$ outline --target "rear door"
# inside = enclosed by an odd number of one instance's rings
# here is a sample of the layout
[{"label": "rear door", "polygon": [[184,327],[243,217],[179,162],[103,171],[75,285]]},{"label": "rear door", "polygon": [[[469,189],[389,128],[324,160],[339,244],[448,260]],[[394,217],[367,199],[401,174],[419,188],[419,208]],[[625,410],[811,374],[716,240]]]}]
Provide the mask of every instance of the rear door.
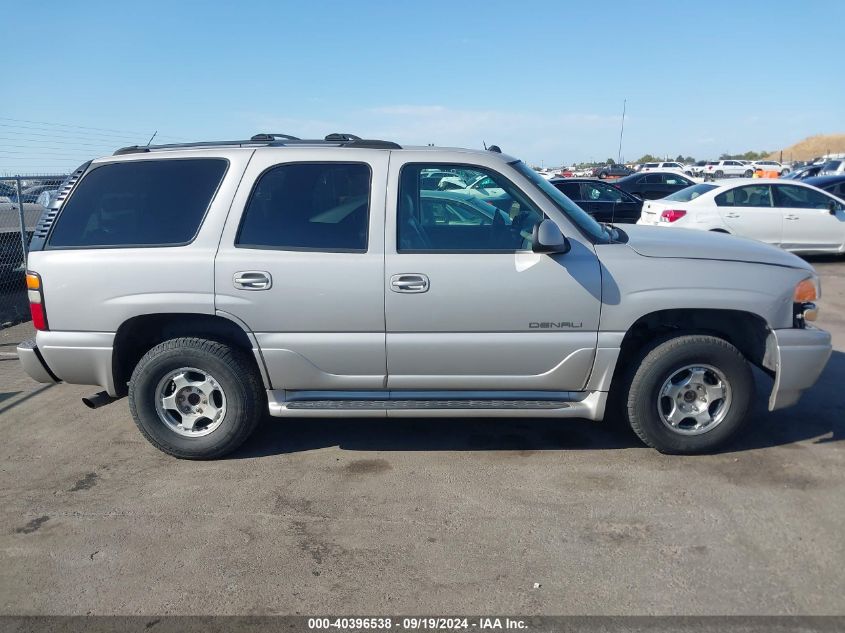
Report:
[{"label": "rear door", "polygon": [[[599,263],[592,244],[570,227],[561,212],[548,210],[569,234],[573,249],[566,254],[544,255],[531,252],[532,229],[544,216],[542,204],[529,196],[513,182],[525,178],[496,159],[489,159],[491,164],[432,165],[429,152],[395,152],[391,162],[389,208],[387,212],[384,285],[387,338],[388,385],[392,389],[425,390],[582,390],[594,360],[601,295],[601,276]],[[437,167],[475,172],[494,181],[490,188],[509,196],[505,214],[475,223],[458,222],[426,212],[420,185],[422,169]],[[506,169],[511,177],[505,177],[498,169]]]},{"label": "rear door", "polygon": [[759,185],[748,185],[733,188],[716,196],[715,200],[721,219],[732,233],[747,237],[778,246],[781,244],[783,223],[781,210],[773,206],[772,187],[766,183]]},{"label": "rear door", "polygon": [[842,211],[840,202],[818,190],[797,185],[783,185],[777,184],[773,186],[776,204],[783,216],[783,248],[801,250],[839,250],[845,241],[845,212]]},{"label": "rear door", "polygon": [[329,155],[325,150],[300,148],[293,150],[257,151],[243,178],[226,223],[215,264],[216,310],[236,317],[255,333],[274,389],[342,390],[383,388],[386,379],[383,280],[384,269],[383,236],[385,187],[389,151],[379,150],[334,149]]}]

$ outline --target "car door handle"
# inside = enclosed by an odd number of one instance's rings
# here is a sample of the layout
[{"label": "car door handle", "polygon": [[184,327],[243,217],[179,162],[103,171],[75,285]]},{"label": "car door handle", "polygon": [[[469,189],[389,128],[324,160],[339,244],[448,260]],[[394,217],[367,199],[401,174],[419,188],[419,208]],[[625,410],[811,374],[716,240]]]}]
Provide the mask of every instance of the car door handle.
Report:
[{"label": "car door handle", "polygon": [[730,218],[737,218],[741,217],[740,214],[734,213],[727,213],[725,217]]},{"label": "car door handle", "polygon": [[262,271],[240,271],[233,274],[233,283],[236,288],[247,290],[266,290],[272,287],[272,277],[268,272]]},{"label": "car door handle", "polygon": [[429,289],[430,283],[428,277],[422,274],[398,274],[392,276],[390,279],[391,290],[395,292],[408,293],[421,293],[425,292]]},{"label": "car door handle", "polygon": [[799,216],[793,215],[792,215],[785,216],[785,219],[788,220],[799,220],[800,218]]}]

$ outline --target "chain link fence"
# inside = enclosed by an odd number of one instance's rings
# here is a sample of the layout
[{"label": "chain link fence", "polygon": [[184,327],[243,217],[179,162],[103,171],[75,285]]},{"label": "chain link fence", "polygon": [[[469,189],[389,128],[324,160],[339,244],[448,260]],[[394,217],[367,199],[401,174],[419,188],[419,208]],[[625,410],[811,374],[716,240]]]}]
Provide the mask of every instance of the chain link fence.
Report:
[{"label": "chain link fence", "polygon": [[26,254],[33,231],[45,207],[50,204],[67,176],[58,174],[54,175],[27,175],[0,176],[0,329],[30,319],[25,282]]}]

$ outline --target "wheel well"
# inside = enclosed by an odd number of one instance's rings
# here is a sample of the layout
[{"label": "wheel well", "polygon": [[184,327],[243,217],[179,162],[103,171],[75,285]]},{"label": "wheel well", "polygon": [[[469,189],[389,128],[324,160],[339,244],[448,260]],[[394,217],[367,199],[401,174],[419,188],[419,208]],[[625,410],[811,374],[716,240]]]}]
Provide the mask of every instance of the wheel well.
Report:
[{"label": "wheel well", "polygon": [[125,395],[128,382],[137,364],[146,352],[163,341],[184,336],[200,337],[226,344],[246,352],[248,357],[258,370],[252,350],[252,344],[245,331],[233,321],[220,316],[199,314],[170,313],[145,315],[130,318],[119,327],[114,340],[112,366],[115,387],[119,395]]},{"label": "wheel well", "polygon": [[617,379],[628,367],[645,346],[660,337],[672,335],[699,334],[711,335],[724,339],[733,345],[751,362],[771,374],[763,365],[769,328],[765,320],[761,317],[752,313],[742,311],[707,309],[672,309],[650,313],[640,318],[627,330],[621,345],[621,350],[614,374],[613,384],[617,384]]}]

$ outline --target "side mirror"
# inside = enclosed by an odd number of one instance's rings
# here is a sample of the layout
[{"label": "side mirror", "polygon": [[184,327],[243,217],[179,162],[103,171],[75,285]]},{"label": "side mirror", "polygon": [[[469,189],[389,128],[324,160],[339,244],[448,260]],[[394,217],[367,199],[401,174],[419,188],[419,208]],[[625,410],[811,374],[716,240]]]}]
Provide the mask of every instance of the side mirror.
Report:
[{"label": "side mirror", "polygon": [[831,215],[836,215],[837,211],[841,209],[841,205],[835,201],[831,200],[828,205],[828,209]]},{"label": "side mirror", "polygon": [[556,223],[550,219],[546,219],[535,225],[533,229],[533,251],[537,253],[567,253],[571,248],[569,240],[565,237]]}]

